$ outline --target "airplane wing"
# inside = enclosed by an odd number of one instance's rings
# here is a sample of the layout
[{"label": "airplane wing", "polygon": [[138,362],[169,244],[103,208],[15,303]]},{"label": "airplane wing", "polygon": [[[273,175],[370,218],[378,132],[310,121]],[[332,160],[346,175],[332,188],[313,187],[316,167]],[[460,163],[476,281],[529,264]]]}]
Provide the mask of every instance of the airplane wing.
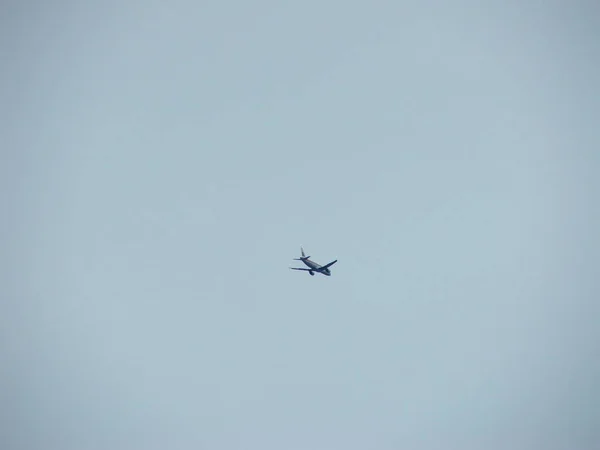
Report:
[{"label": "airplane wing", "polygon": [[319,268],[319,270],[325,269],[331,266],[337,262],[337,260],[335,260]]},{"label": "airplane wing", "polygon": [[294,270],[309,271],[313,270],[314,269],[302,268],[296,268],[290,267],[290,269]]}]

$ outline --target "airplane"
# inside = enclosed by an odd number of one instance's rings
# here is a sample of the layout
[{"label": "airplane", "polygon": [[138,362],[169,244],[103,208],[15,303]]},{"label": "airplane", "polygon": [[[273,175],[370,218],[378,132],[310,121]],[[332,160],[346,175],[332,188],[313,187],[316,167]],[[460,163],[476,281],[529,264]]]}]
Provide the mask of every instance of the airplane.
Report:
[{"label": "airplane", "polygon": [[310,260],[310,256],[305,256],[305,252],[301,246],[301,250],[302,258],[294,258],[294,260],[298,260],[303,262],[303,263],[310,268],[296,268],[290,267],[290,269],[295,270],[308,271],[312,277],[316,272],[328,276],[332,275],[329,269],[330,265],[331,266],[337,262],[337,259],[323,266],[320,265]]}]

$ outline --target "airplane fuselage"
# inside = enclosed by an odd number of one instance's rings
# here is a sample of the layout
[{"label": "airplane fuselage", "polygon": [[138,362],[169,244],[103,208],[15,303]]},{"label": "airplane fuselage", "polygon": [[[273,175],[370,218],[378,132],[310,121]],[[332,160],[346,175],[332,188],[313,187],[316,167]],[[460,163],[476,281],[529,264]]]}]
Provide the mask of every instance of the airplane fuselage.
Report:
[{"label": "airplane fuselage", "polygon": [[323,274],[327,276],[331,275],[329,268],[321,269],[322,266],[314,262],[307,258],[303,258],[302,260],[306,266],[315,271]]}]

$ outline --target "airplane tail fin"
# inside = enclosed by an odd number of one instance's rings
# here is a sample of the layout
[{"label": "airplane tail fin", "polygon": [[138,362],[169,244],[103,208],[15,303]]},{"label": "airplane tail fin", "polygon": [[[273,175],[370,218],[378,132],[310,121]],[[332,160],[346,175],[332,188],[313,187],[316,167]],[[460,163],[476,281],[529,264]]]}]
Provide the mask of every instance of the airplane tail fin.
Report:
[{"label": "airplane tail fin", "polygon": [[294,258],[294,260],[302,260],[310,258],[310,256],[307,257],[305,254],[305,253],[302,247],[301,246],[301,251],[302,257],[300,258]]}]

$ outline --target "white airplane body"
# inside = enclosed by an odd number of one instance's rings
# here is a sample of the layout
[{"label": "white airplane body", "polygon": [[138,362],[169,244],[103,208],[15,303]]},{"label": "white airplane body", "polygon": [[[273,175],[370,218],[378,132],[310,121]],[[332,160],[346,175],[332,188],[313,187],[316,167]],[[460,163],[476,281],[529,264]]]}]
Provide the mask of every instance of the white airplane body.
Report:
[{"label": "white airplane body", "polygon": [[306,257],[302,247],[301,249],[302,257],[298,258],[294,258],[294,260],[298,260],[303,262],[309,268],[296,268],[290,267],[290,269],[295,270],[308,271],[311,276],[314,276],[314,272],[320,273],[327,276],[331,276],[331,272],[329,268],[331,266],[337,262],[337,259],[323,266],[320,265],[310,260],[310,256]]}]

